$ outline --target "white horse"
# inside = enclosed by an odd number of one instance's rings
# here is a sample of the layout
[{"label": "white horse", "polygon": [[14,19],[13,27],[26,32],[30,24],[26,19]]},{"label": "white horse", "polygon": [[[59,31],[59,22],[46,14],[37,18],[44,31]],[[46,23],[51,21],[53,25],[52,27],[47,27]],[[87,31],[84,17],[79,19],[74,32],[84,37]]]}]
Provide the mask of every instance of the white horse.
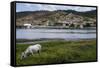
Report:
[{"label": "white horse", "polygon": [[33,55],[35,53],[40,53],[41,49],[41,45],[39,44],[34,44],[36,45],[32,45],[27,48],[23,53],[22,51],[21,58],[21,59],[26,58],[29,53]]}]

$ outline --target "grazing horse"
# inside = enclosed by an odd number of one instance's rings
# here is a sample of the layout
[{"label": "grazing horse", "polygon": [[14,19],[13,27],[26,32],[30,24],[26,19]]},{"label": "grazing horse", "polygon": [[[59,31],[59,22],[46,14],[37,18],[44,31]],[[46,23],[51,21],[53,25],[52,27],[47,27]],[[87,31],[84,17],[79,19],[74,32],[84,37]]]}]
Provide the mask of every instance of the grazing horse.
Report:
[{"label": "grazing horse", "polygon": [[41,45],[39,44],[34,44],[36,45],[32,45],[27,48],[23,53],[22,51],[21,58],[21,59],[26,58],[29,53],[33,55],[35,53],[40,53],[41,49]]}]

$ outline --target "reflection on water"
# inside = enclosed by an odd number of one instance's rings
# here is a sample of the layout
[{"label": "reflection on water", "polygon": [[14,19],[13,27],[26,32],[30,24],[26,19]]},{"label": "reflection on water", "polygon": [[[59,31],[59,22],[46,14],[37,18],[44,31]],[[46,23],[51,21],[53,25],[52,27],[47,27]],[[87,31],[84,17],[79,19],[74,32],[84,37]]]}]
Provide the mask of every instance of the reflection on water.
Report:
[{"label": "reflection on water", "polygon": [[87,29],[82,30],[84,29],[16,29],[16,39],[39,39],[44,38],[51,39],[55,38],[58,39],[56,38],[61,39],[89,39],[96,38],[96,30],[90,29],[89,30]]}]

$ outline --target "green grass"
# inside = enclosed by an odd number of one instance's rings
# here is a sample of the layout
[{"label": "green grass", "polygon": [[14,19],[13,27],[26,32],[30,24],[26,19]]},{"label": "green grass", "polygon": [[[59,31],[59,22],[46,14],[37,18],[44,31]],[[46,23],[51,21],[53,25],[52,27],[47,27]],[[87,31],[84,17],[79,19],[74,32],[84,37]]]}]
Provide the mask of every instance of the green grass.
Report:
[{"label": "green grass", "polygon": [[51,43],[51,41],[40,43],[42,46],[42,50],[40,54],[34,54],[33,56],[31,55],[26,58],[23,60],[20,59],[21,52],[22,52],[30,45],[28,44],[16,44],[16,64],[18,65],[22,65],[37,64],[45,64],[60,63],[64,63],[73,62],[88,61],[95,61],[96,59],[96,40],[91,40],[75,41],[66,41],[62,40],[64,41],[52,41]]}]

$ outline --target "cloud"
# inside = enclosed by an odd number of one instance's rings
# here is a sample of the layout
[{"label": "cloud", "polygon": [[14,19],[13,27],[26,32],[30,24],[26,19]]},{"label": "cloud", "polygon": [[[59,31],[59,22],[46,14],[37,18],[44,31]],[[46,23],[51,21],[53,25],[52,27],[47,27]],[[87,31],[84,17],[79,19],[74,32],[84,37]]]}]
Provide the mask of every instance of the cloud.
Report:
[{"label": "cloud", "polygon": [[74,6],[70,6],[58,5],[54,5],[40,4],[36,4],[22,3],[17,3],[17,5],[15,6],[17,6],[16,10],[17,12],[24,11],[31,11],[44,10],[52,11],[57,10],[73,10],[82,12],[86,11],[95,10],[97,9],[94,7],[86,7]]},{"label": "cloud", "polygon": [[25,6],[30,7],[33,5],[31,4],[24,4]]},{"label": "cloud", "polygon": [[71,9],[82,12],[87,11],[96,10],[96,8],[90,7],[75,7]]}]

